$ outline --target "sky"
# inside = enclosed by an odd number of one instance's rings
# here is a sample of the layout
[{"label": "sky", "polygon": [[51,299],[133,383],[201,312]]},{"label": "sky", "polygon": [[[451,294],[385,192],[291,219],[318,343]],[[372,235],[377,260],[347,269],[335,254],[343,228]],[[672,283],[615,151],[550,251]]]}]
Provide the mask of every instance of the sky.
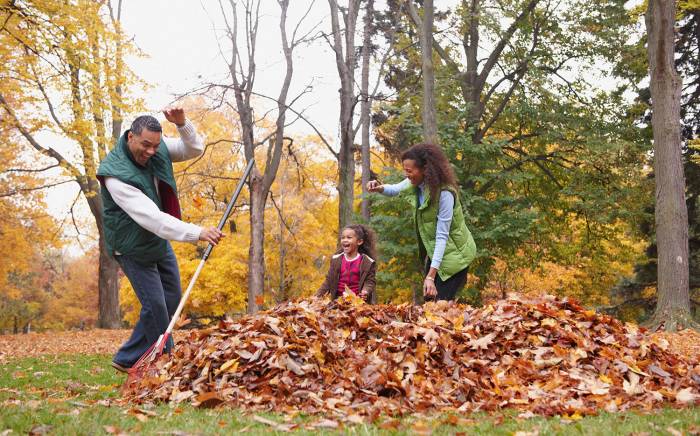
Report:
[{"label": "sky", "polygon": [[[144,2],[125,0],[122,19],[126,33],[134,36],[134,43],[149,57],[140,59],[132,58],[129,62],[134,71],[146,82],[154,85],[145,96],[147,104],[152,111],[172,103],[174,96],[187,92],[206,82],[229,83],[227,61],[230,52],[219,2],[215,0],[179,1],[151,0]],[[309,119],[326,135],[337,136],[339,108],[337,99],[339,84],[333,53],[324,40],[318,39],[309,45],[301,45],[295,50],[294,67],[290,97],[296,95],[311,85],[314,89],[295,104],[295,111],[304,110]],[[258,38],[257,57],[256,91],[273,96],[278,94],[284,75],[284,60],[280,43],[279,20],[280,12],[276,0],[262,0],[260,28]],[[315,35],[322,31],[328,31],[329,12],[326,1],[317,0],[300,27],[300,35],[310,31]],[[291,1],[287,29],[290,34],[301,16],[309,2]],[[291,132],[310,133],[311,129],[302,122],[289,128]],[[230,9],[226,9],[231,20]],[[239,9],[239,20],[243,13]]]},{"label": "sky", "polygon": [[[173,103],[177,97],[197,88],[207,82],[230,83],[225,56],[230,54],[230,43],[227,38],[218,0],[184,1],[151,0],[147,1],[123,0],[122,23],[125,32],[144,55],[127,58],[129,66],[149,87],[143,96],[148,111],[164,122],[164,117],[158,112]],[[294,109],[301,112],[334,144],[338,142],[339,107],[338,100],[339,81],[333,52],[323,38],[298,46],[294,54],[294,73],[289,95],[291,99],[311,85],[310,91],[294,103]],[[256,60],[257,68],[255,91],[273,96],[278,95],[284,75],[284,60],[281,48],[279,26],[280,11],[276,0],[262,0]],[[68,216],[66,231],[74,234],[68,210],[79,192],[76,184],[68,184],[50,190],[48,197],[49,211],[60,219]],[[300,26],[299,34],[317,35],[321,31],[330,31],[330,13],[326,0],[317,0]],[[310,1],[290,1],[287,29],[290,35],[301,16],[306,12]],[[74,210],[81,223],[90,223],[91,217],[85,202],[81,199]],[[310,135],[314,131],[302,121],[298,121],[286,130],[291,134]],[[67,148],[60,144],[60,138],[51,138],[57,149]],[[135,113],[126,119],[123,128],[127,128],[133,118],[140,113]],[[75,244],[69,251],[80,251],[79,245]],[[262,106],[270,103],[260,100],[256,103]],[[200,134],[206,138],[206,131],[199,130]],[[82,242],[89,245],[89,239],[83,238]]]}]

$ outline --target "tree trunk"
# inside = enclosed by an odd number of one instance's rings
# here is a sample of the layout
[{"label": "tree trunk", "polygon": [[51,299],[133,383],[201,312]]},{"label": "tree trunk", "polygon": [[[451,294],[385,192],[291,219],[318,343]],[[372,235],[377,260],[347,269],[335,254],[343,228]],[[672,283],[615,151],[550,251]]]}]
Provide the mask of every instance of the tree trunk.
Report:
[{"label": "tree trunk", "polygon": [[112,329],[117,329],[122,327],[120,307],[119,306],[119,265],[107,252],[106,246],[104,242],[104,238],[101,237],[99,243],[99,270],[98,287],[99,305],[97,325],[99,328]]},{"label": "tree trunk", "polygon": [[676,9],[676,1],[649,0],[646,21],[648,36],[648,54],[650,73],[650,85],[652,101],[652,122],[654,145],[654,167],[656,187],[656,203],[655,212],[658,255],[658,301],[655,313],[651,321],[652,327],[664,324],[667,330],[673,330],[690,322],[689,278],[688,218],[685,197],[685,183],[683,170],[680,128],[680,99],[682,82],[674,66],[674,28]]},{"label": "tree trunk", "polygon": [[374,0],[368,0],[366,5],[364,21],[362,56],[361,89],[361,95],[362,99],[361,108],[361,166],[362,170],[361,183],[362,196],[361,207],[361,214],[363,219],[368,222],[370,218],[370,202],[366,185],[370,181],[371,175],[370,136],[370,120],[371,100],[369,94],[369,72],[371,51],[370,48],[371,43],[372,21],[374,12],[373,7]]},{"label": "tree trunk", "polygon": [[[437,124],[434,91],[434,72],[432,56],[433,50],[433,23],[434,9],[433,0],[424,0],[423,5],[424,13],[422,23],[422,30],[420,36],[423,82],[423,103],[422,114],[423,138],[426,143],[438,144]],[[424,303],[423,287],[416,284],[413,288],[413,301],[415,305]]]},{"label": "tree trunk", "polygon": [[98,292],[98,314],[97,325],[99,328],[112,329],[122,328],[121,316],[119,304],[119,267],[117,262],[108,254],[104,237],[103,228],[102,201],[97,181],[92,181],[87,189],[83,190],[98,230],[99,244]]},{"label": "tree trunk", "polygon": [[[267,147],[266,153],[267,157],[263,165],[263,174],[258,169],[257,164],[253,168],[249,181],[250,203],[250,232],[248,284],[248,313],[256,313],[263,302],[263,293],[265,281],[264,246],[264,213],[267,196],[275,179],[280,163],[284,139],[285,117],[287,106],[287,97],[293,72],[293,49],[301,40],[288,40],[286,28],[287,13],[289,0],[277,0],[281,10],[279,26],[286,65],[285,75],[277,102],[278,110],[274,140]],[[243,147],[247,163],[255,158],[256,147],[263,144],[256,144],[254,138],[256,124],[251,103],[256,68],[255,53],[259,20],[259,8],[253,8],[251,3],[245,2],[245,17],[247,65],[247,73],[242,70],[243,65],[239,64],[241,51],[237,42],[238,16],[236,10],[237,2],[230,2],[233,14],[233,28],[226,22],[232,50],[229,67],[236,101],[236,109],[240,117]]]},{"label": "tree trunk", "polygon": [[355,166],[352,140],[349,139],[349,135],[343,134],[342,142],[346,145],[341,145],[341,150],[339,162],[339,183],[337,188],[339,195],[339,231],[352,222],[354,191]]},{"label": "tree trunk", "polygon": [[354,157],[354,141],[355,133],[353,120],[355,99],[354,86],[354,71],[356,59],[354,38],[358,14],[359,0],[349,0],[347,9],[342,11],[345,27],[344,32],[341,31],[338,15],[339,9],[336,0],[329,0],[333,38],[333,48],[336,59],[336,64],[341,84],[340,93],[340,131],[341,141],[338,159],[339,167],[339,177],[337,189],[339,194],[339,231],[352,222],[354,195],[355,162]]},{"label": "tree trunk", "polygon": [[283,212],[284,210],[285,190],[286,176],[286,169],[281,173],[280,183],[279,206],[279,276],[278,295],[277,302],[280,303],[288,300],[287,290],[285,276],[285,265],[287,249],[286,250],[285,235],[285,225]]},{"label": "tree trunk", "polygon": [[248,285],[248,313],[252,314],[257,312],[262,304],[262,294],[264,287],[264,275],[265,271],[264,262],[264,220],[265,200],[262,183],[262,179],[259,175],[258,171],[254,167],[253,171],[256,175],[251,175],[250,190],[250,230],[249,262]]},{"label": "tree trunk", "polygon": [[438,144],[436,111],[434,91],[435,85],[433,61],[432,57],[433,51],[433,21],[434,11],[433,0],[424,0],[423,30],[421,33],[421,49],[423,84],[423,104],[422,117],[424,142]]}]

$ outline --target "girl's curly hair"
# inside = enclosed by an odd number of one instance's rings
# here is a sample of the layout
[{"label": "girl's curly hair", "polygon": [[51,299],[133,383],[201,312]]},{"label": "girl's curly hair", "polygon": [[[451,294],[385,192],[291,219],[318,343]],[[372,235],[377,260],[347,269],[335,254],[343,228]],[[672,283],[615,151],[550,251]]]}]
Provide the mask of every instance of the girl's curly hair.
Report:
[{"label": "girl's curly hair", "polygon": [[375,260],[377,259],[376,241],[377,241],[376,235],[372,229],[367,226],[360,224],[352,224],[343,228],[353,230],[357,239],[364,241],[358,248],[359,252],[368,256]]},{"label": "girl's curly hair", "polygon": [[425,143],[420,143],[414,145],[401,154],[401,160],[413,160],[420,169],[424,170],[424,180],[430,191],[430,202],[437,201],[440,189],[445,186],[450,186],[456,189],[457,185],[456,178],[452,166],[441,148],[435,144]]}]

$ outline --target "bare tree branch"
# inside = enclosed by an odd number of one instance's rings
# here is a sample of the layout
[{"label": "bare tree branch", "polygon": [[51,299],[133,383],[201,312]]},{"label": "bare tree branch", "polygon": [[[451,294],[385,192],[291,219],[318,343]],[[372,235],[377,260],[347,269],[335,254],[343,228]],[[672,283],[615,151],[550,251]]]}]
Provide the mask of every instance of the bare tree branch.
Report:
[{"label": "bare tree branch", "polygon": [[50,169],[60,167],[60,165],[59,164],[55,164],[44,168],[38,169],[30,169],[14,168],[10,168],[3,171],[4,172],[17,172],[32,173],[36,173],[46,171]]},{"label": "bare tree branch", "polygon": [[57,186],[62,185],[67,183],[76,182],[73,178],[68,180],[60,181],[61,182],[52,183],[40,186],[28,188],[18,188],[8,192],[4,193],[0,193],[0,197],[7,197],[14,196],[18,194],[40,190]]},{"label": "bare tree branch", "polygon": [[82,189],[87,192],[89,187],[85,176],[73,165],[68,161],[57,151],[50,147],[46,148],[39,144],[33,136],[21,123],[12,108],[10,107],[2,93],[0,93],[0,103],[13,121],[15,126],[26,140],[31,144],[34,149],[48,157],[55,159],[61,167],[67,169],[75,179]]},{"label": "bare tree branch", "polygon": [[[406,5],[406,12],[413,23],[419,37],[422,38],[422,21],[413,3],[413,0],[405,0],[404,4]],[[461,71],[460,67],[449,55],[434,37],[433,39],[433,47],[447,66],[457,73]]]},{"label": "bare tree branch", "polygon": [[492,51],[478,76],[476,87],[482,89],[493,67],[520,24],[522,22],[527,18],[541,0],[531,0],[528,4],[508,28],[497,44],[493,51]]}]

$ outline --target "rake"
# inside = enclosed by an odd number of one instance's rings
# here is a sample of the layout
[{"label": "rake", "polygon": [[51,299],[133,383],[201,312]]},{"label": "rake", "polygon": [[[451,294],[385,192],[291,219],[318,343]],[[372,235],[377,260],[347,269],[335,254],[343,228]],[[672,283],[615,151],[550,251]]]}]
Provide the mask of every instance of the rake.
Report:
[{"label": "rake", "polygon": [[[198,266],[165,332],[159,336],[158,340],[150,347],[128,371],[128,375],[124,387],[126,388],[130,386],[141,379],[155,361],[159,359],[171,335],[172,331],[178,320],[197,279],[210,255],[214,246],[210,243],[206,249]],[[218,224],[217,228],[221,231],[227,220],[240,193],[246,180],[247,180],[254,165],[254,159],[251,159],[248,164],[224,213]]]}]

